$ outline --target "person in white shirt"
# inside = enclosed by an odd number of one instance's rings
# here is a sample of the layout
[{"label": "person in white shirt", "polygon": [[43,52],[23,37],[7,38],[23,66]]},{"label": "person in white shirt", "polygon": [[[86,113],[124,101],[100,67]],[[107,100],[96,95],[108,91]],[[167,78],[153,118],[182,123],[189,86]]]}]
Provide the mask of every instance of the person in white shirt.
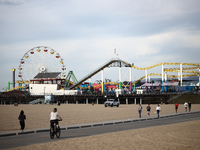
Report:
[{"label": "person in white shirt", "polygon": [[57,126],[58,124],[58,119],[59,117],[61,122],[62,120],[62,119],[58,112],[57,113],[57,108],[54,108],[53,112],[50,113],[50,122],[51,130],[53,130],[54,123],[56,123]]},{"label": "person in white shirt", "polygon": [[187,112],[188,103],[186,102],[184,103],[185,111]]},{"label": "person in white shirt", "polygon": [[159,114],[161,110],[161,108],[158,104],[156,108],[156,109],[158,117],[159,119]]}]

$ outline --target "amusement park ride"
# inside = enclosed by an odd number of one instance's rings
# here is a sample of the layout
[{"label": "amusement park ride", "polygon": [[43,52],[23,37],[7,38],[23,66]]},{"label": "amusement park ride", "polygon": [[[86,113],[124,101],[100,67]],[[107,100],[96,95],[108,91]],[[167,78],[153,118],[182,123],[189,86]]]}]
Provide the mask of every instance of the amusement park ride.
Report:
[{"label": "amusement park ride", "polygon": [[[15,81],[15,69],[13,69],[13,83],[8,82],[8,90],[17,90],[28,89],[31,95],[44,95],[46,94],[61,95],[75,94],[79,91],[76,89],[82,89],[84,82],[89,79],[97,73],[101,72],[101,84],[93,84],[94,88],[101,87],[101,91],[103,92],[105,88],[105,84],[113,85],[117,85],[117,90],[122,90],[123,85],[122,76],[122,67],[128,67],[130,72],[129,77],[128,86],[130,91],[135,90],[135,83],[145,78],[148,83],[148,77],[153,76],[162,76],[162,86],[169,86],[167,82],[169,80],[166,78],[179,78],[180,86],[183,86],[182,79],[183,81],[183,77],[198,76],[200,77],[200,64],[196,63],[160,63],[144,68],[140,68],[118,58],[114,58],[110,60],[87,75],[78,81],[73,73],[73,71],[69,71],[68,75],[66,77],[66,68],[63,60],[59,53],[49,47],[42,46],[38,46],[31,49],[24,54],[20,61],[18,70],[19,72],[18,76],[21,80]],[[104,83],[104,69],[108,67],[119,67],[119,82],[117,83],[110,82]],[[145,75],[136,81],[132,83],[132,69],[145,70]],[[148,70],[158,66],[162,66],[161,74],[157,73],[152,73],[148,74],[147,71]],[[176,65],[180,67],[174,68],[164,68],[165,65],[171,65],[173,66]],[[178,72],[178,75],[170,75],[166,72]],[[19,87],[15,87],[15,83],[19,83]],[[10,84],[13,84],[13,89],[10,89]],[[182,67],[187,66],[189,67]]]}]

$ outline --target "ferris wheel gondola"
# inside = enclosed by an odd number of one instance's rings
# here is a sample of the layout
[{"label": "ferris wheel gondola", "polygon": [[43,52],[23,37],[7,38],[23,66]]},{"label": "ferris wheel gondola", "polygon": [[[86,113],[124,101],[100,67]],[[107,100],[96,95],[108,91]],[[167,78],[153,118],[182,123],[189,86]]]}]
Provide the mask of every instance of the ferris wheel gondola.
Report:
[{"label": "ferris wheel gondola", "polygon": [[31,49],[25,53],[20,61],[19,68],[18,67],[19,73],[18,77],[21,78],[22,81],[26,83],[28,82],[32,79],[39,73],[59,72],[60,72],[60,78],[64,78],[66,77],[65,70],[66,72],[66,68],[65,66],[62,58],[58,52],[49,47],[42,46],[38,46]]}]

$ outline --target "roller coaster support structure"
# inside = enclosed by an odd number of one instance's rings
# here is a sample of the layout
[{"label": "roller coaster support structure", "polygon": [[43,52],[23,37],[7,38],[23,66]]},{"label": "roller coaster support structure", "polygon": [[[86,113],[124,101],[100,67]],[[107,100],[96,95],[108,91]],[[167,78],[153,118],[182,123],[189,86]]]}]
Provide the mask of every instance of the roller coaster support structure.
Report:
[{"label": "roller coaster support structure", "polygon": [[102,84],[101,82],[102,88],[102,94],[104,91],[104,70],[102,69],[101,73],[102,71]]},{"label": "roller coaster support structure", "polygon": [[147,82],[147,69],[145,69],[145,73],[146,77],[145,80],[146,78],[146,84]]},{"label": "roller coaster support structure", "polygon": [[[13,72],[13,89],[15,88],[15,69],[12,69],[12,72]],[[14,91],[14,90],[13,91]]]},{"label": "roller coaster support structure", "polygon": [[[164,65],[162,63],[162,85],[164,81]],[[164,92],[164,86],[162,86],[162,92]]]},{"label": "roller coaster support structure", "polygon": [[122,76],[122,69],[120,65],[119,70],[119,89],[121,89]]},{"label": "roller coaster support structure", "polygon": [[180,86],[182,86],[182,76],[183,78],[182,69],[182,64],[180,64]]},{"label": "roller coaster support structure", "polygon": [[[167,83],[167,72],[165,72],[165,83]],[[168,86],[165,86],[165,91],[169,90],[168,89]]]}]

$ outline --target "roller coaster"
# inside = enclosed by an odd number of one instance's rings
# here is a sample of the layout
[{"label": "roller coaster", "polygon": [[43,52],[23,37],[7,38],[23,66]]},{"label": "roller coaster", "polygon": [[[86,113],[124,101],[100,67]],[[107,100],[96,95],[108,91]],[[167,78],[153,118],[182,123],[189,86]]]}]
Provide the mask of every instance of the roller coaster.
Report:
[{"label": "roller coaster", "polygon": [[[153,73],[147,74],[144,76],[143,76],[134,82],[130,84],[134,85],[137,82],[149,76],[160,76],[164,77],[164,73],[165,72],[181,72],[181,69],[183,73],[192,73],[190,74],[186,74],[182,75],[182,77],[199,76],[200,74],[199,68],[200,70],[200,64],[196,63],[166,63],[168,62],[160,63],[156,64],[148,67],[142,68],[137,67],[127,62],[120,59],[111,59],[111,60],[107,62],[89,74],[81,79],[80,81],[73,85],[70,89],[73,89],[83,82],[90,78],[107,67],[117,66],[118,67],[130,67],[139,70],[146,70],[151,69],[158,66],[162,66],[163,70],[162,74],[157,73]],[[164,69],[163,65],[178,65],[181,67],[179,68],[173,68],[167,69],[169,68]],[[176,75],[168,75],[166,74],[165,76],[168,77],[173,78],[177,78],[180,76]],[[182,67],[182,65],[187,66],[194,66],[192,67]],[[191,69],[198,69],[198,71],[194,71]],[[119,84],[117,83],[106,83],[109,84]],[[191,70],[193,71],[188,71]],[[181,83],[182,85],[182,80]]]},{"label": "roller coaster", "polygon": [[[139,70],[146,70],[146,75],[143,76],[134,82],[132,83],[130,79],[130,85],[134,85],[137,82],[145,78],[147,82],[147,77],[152,76],[161,76],[162,78],[162,82],[164,82],[164,77],[175,78],[180,78],[180,84],[182,87],[182,77],[199,76],[200,76],[200,64],[198,63],[169,63],[165,62],[156,64],[148,67],[142,68],[134,66],[134,65],[122,60],[118,58],[113,58],[88,74],[78,81],[75,79],[76,82],[71,82],[69,76],[66,79],[66,83],[67,83],[65,88],[69,90],[75,89],[78,86],[93,76],[102,71],[106,68],[109,67],[119,67],[119,68],[123,67],[127,67]],[[151,73],[147,74],[147,70],[157,67],[159,66],[162,66],[162,73]],[[164,65],[177,65],[181,67],[176,68],[164,68]],[[178,72],[181,74],[179,75],[168,75],[167,72]],[[119,79],[119,83],[118,83],[111,82],[106,84],[121,84],[121,79]],[[16,83],[29,83],[29,81],[16,81]],[[97,86],[102,85],[102,90],[103,88],[104,83],[103,80],[103,76],[102,79],[102,83]],[[19,86],[14,89],[25,88],[24,86],[23,86]],[[67,86],[69,82],[73,86]],[[190,66],[188,67],[182,67],[183,66]],[[182,74],[185,73],[187,74]]]}]

